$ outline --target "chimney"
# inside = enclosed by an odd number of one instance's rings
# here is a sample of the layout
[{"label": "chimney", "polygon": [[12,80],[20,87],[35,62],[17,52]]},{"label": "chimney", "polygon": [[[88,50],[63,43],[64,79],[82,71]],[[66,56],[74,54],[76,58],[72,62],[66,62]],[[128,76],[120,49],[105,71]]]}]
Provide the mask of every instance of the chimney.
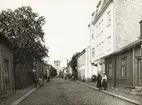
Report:
[{"label": "chimney", "polygon": [[138,23],[140,23],[140,39],[142,39],[142,20]]}]

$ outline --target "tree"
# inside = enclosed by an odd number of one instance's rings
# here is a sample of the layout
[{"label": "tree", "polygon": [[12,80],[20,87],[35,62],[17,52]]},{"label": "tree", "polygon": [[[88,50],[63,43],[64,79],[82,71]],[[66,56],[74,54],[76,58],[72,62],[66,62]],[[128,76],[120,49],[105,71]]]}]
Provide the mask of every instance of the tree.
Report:
[{"label": "tree", "polygon": [[44,33],[42,27],[45,23],[45,19],[43,16],[39,16],[38,13],[35,13],[33,12],[31,7],[29,6],[23,6],[19,8],[18,8],[13,11],[10,9],[6,10],[2,10],[2,11],[0,14],[0,32],[8,38],[15,46],[14,55],[14,57],[15,67],[17,63],[21,63],[21,64],[25,62],[33,63],[35,58],[40,60],[45,57],[48,56],[48,49],[43,45],[44,41]]},{"label": "tree", "polygon": [[74,71],[78,70],[76,69],[77,65],[77,58],[76,58],[80,53],[77,52],[77,53],[73,55],[71,60],[70,63],[71,66],[73,70]]},{"label": "tree", "polygon": [[57,74],[57,70],[51,65],[50,73],[51,77],[55,77]]},{"label": "tree", "polygon": [[73,55],[71,61],[70,60],[70,65],[73,71],[73,74],[76,78],[77,76],[77,67],[76,69],[77,65],[77,58],[76,58],[80,53],[78,51],[77,53]]}]

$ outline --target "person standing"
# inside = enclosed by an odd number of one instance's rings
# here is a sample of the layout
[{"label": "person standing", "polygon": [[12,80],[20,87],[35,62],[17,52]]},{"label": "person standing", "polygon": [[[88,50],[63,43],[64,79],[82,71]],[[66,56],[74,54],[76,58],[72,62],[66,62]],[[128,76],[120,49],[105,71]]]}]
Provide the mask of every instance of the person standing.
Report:
[{"label": "person standing", "polygon": [[105,91],[107,87],[107,77],[105,73],[103,73],[102,78],[102,88],[103,86]]},{"label": "person standing", "polygon": [[33,76],[33,80],[35,85],[36,88],[37,86],[37,80],[38,82],[36,75],[36,70],[34,66],[32,72]]},{"label": "person standing", "polygon": [[47,82],[51,81],[50,80],[50,71],[51,70],[47,69]]},{"label": "person standing", "polygon": [[97,76],[97,89],[98,87],[100,91],[102,88],[101,83],[102,77],[99,73]]}]

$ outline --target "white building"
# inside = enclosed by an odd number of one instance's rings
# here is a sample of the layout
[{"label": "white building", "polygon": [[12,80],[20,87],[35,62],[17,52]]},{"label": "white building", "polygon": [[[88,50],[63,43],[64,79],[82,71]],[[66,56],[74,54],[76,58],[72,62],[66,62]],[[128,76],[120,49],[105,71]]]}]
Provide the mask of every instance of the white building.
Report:
[{"label": "white building", "polygon": [[97,4],[95,13],[93,13],[92,17],[93,19],[90,25],[89,24],[90,30],[90,42],[91,50],[92,54],[93,52],[95,53],[91,63],[98,67],[97,68],[98,73],[101,73],[105,71],[105,61],[103,58],[108,55],[122,47],[136,40],[137,40],[138,37],[140,32],[139,24],[138,22],[142,19],[142,4],[141,0],[98,0],[98,4]]},{"label": "white building", "polygon": [[61,64],[59,60],[55,60],[54,63],[54,67],[57,71],[57,76],[58,76],[60,72],[60,68]]},{"label": "white building", "polygon": [[91,51],[90,53],[91,49],[90,51],[90,46],[86,48],[77,56],[77,63],[78,75],[78,79],[90,81],[88,80],[91,80],[92,75],[96,74],[95,75],[97,74],[97,70],[95,70],[96,67],[92,65],[91,64]]}]

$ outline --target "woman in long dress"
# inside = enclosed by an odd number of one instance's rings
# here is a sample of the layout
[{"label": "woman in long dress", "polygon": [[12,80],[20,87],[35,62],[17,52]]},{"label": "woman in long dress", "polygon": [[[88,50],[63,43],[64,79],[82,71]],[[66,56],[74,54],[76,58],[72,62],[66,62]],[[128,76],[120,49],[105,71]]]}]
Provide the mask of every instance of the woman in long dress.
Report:
[{"label": "woman in long dress", "polygon": [[100,91],[102,89],[101,82],[102,78],[100,74],[98,74],[97,79],[97,89],[98,87]]},{"label": "woman in long dress", "polygon": [[102,88],[103,86],[105,91],[107,87],[107,77],[105,73],[103,73],[102,78]]}]

